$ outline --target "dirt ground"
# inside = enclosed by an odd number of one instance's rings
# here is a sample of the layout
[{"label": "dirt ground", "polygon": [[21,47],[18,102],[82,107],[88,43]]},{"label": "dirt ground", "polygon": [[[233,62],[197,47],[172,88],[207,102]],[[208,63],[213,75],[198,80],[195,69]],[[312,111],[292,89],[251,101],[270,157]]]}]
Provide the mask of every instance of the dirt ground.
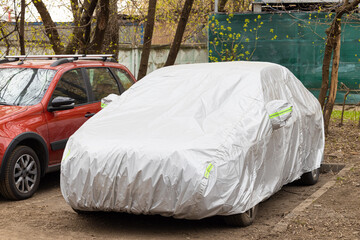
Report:
[{"label": "dirt ground", "polygon": [[331,125],[330,133],[327,137],[326,141],[324,162],[331,163],[342,163],[353,166],[345,177],[338,177],[335,186],[330,189],[291,223],[285,233],[276,237],[286,239],[360,239],[360,130],[358,127],[358,122],[345,122],[343,127],[338,127],[339,121],[333,121]]},{"label": "dirt ground", "polygon": [[[229,227],[223,221],[221,217],[214,217],[197,221],[181,220],[156,216],[147,216],[116,213],[96,213],[88,215],[77,215],[65,202],[62,197],[59,186],[59,173],[53,173],[48,175],[43,179],[39,190],[31,199],[16,202],[6,201],[0,197],[0,239],[218,239],[360,239],[360,129],[356,127],[357,123],[347,122],[340,128],[336,126],[337,122],[332,122],[330,135],[327,137],[324,163],[343,163],[354,166],[344,177],[337,177],[335,173],[322,174],[319,183],[314,186],[307,187],[290,184],[266,201],[260,204],[258,216],[255,223],[251,226],[244,228]],[[284,232],[273,234],[272,230],[276,224],[297,206],[327,182],[336,178],[336,184],[295,218],[290,223]]]}]

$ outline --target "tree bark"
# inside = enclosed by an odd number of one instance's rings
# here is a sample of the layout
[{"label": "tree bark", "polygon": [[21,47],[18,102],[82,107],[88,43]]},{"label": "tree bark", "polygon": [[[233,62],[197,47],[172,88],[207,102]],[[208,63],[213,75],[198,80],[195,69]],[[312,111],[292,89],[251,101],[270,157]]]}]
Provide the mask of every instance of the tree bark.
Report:
[{"label": "tree bark", "polygon": [[[340,29],[341,29],[339,25],[342,22],[333,20],[330,27],[326,30],[327,38],[325,46],[325,50],[323,59],[322,74],[322,83],[319,96],[318,99],[323,110],[325,105],[327,93],[329,86],[329,79],[330,69],[331,59],[336,43],[337,35],[341,34]],[[341,18],[342,14],[340,15],[336,14],[335,19]]]},{"label": "tree bark", "polygon": [[118,13],[117,0],[110,0],[109,11],[110,16],[109,17],[108,26],[106,30],[105,37],[102,46],[102,53],[113,54],[117,60],[118,57],[119,49],[119,44],[118,46],[119,40],[119,32],[120,26],[119,28]]},{"label": "tree bark", "polygon": [[149,0],[149,4],[147,18],[144,36],[143,38],[144,40],[142,51],[140,64],[137,79],[139,80],[143,78],[146,75],[147,71],[149,57],[151,48],[151,44],[153,33],[154,25],[156,10],[156,4],[157,0]]},{"label": "tree bark", "polygon": [[[240,12],[241,11],[241,7],[240,2],[239,0],[233,0],[234,8],[234,12]],[[243,3],[244,5],[244,1],[240,1]]]},{"label": "tree bark", "polygon": [[[73,32],[70,36],[70,41],[65,49],[63,42],[61,42],[56,26],[51,17],[44,3],[40,0],[32,0],[32,2],[41,16],[45,27],[45,31],[55,53],[56,54],[63,54],[61,53],[73,54],[77,51],[80,53],[101,53],[105,33],[107,28],[109,17],[109,0],[87,0],[83,1],[83,5],[79,8],[79,0],[70,0],[72,10],[74,18],[74,28]],[[98,6],[98,11],[95,29],[91,25],[91,21],[97,6]],[[116,6],[117,1],[113,1]]]},{"label": "tree bark", "polygon": [[329,36],[326,42],[326,43],[323,61],[322,72],[322,82],[320,92],[318,99],[323,110],[326,98],[329,83],[329,79],[330,67],[331,59],[333,48],[332,38],[331,41]]},{"label": "tree bark", "polygon": [[[72,8],[74,19],[74,25],[75,25],[72,36],[65,50],[67,54],[74,54],[78,49],[80,53],[84,53],[90,40],[91,23],[91,19],[95,10],[98,0],[89,0],[84,1],[84,5],[83,8],[79,9],[77,4],[78,4],[76,0],[72,0]],[[76,18],[78,19],[76,22]]]},{"label": "tree bark", "polygon": [[338,28],[339,28],[337,31],[338,33],[336,37],[335,42],[332,61],[331,82],[328,99],[324,109],[324,121],[325,133],[328,134],[328,132],[331,115],[335,101],[336,97],[338,81],[338,72],[340,57],[341,35],[341,24],[339,20]]},{"label": "tree bark", "polygon": [[79,4],[78,0],[70,0],[71,8],[73,14],[74,20],[74,24],[76,27],[79,22],[80,18],[80,11]]},{"label": "tree bark", "polygon": [[181,15],[176,31],[174,39],[170,49],[169,54],[164,66],[174,65],[182,40],[183,34],[184,34],[187,23],[192,7],[194,0],[185,0],[184,6]]},{"label": "tree bark", "polygon": [[104,39],[105,34],[108,23],[109,17],[109,0],[99,0],[99,5],[100,3],[99,9],[99,13],[98,11],[96,22],[97,22],[96,26],[93,40],[91,42],[91,47],[90,45],[89,53],[100,53],[102,48],[102,44]]},{"label": "tree bark", "polygon": [[[327,38],[324,56],[323,62],[322,83],[321,89],[319,97],[319,101],[322,107],[325,105],[323,115],[324,113],[324,121],[325,133],[328,134],[329,130],[329,126],[331,115],[335,101],[336,97],[338,81],[338,71],[340,60],[341,29],[341,18],[345,13],[349,13],[357,8],[360,2],[360,0],[356,0],[350,3],[346,0],[343,5],[336,9],[336,13],[331,25],[327,30]],[[329,93],[329,96],[325,104],[326,93],[328,88],[329,80],[329,74],[331,54],[333,55],[332,61],[331,76],[331,81]]]},{"label": "tree bark", "polygon": [[74,20],[73,22],[74,24],[74,28],[72,32],[73,33],[69,35],[69,42],[65,49],[65,53],[68,54],[74,54],[76,51],[76,47],[77,49],[78,42],[76,39],[77,32],[79,28],[80,24],[80,20],[81,14],[82,9],[79,8],[79,5],[78,0],[70,0],[71,8]]},{"label": "tree bark", "polygon": [[19,39],[20,51],[21,55],[25,55],[25,37],[24,33],[25,17],[25,0],[21,0],[21,13],[19,31]]},{"label": "tree bark", "polygon": [[43,1],[36,0],[32,0],[32,2],[36,8],[42,19],[45,28],[45,32],[50,42],[55,53],[56,54],[61,54],[64,52],[64,48],[63,44],[60,39],[56,26],[51,17]]},{"label": "tree bark", "polygon": [[220,0],[218,6],[218,11],[221,12],[225,12],[225,6],[228,0]]}]

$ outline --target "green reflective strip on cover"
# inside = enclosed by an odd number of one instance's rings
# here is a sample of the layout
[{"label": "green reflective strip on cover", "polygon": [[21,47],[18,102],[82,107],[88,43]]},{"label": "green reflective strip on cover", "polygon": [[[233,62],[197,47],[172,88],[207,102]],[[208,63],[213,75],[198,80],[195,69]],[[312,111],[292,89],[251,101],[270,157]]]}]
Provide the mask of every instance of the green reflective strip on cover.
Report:
[{"label": "green reflective strip on cover", "polygon": [[207,167],[205,174],[204,173],[205,178],[208,178],[210,174],[211,169],[212,171],[213,165],[210,163]]},{"label": "green reflective strip on cover", "polygon": [[107,105],[108,104],[102,103],[101,104],[101,108],[105,108]]},{"label": "green reflective strip on cover", "polygon": [[64,158],[62,159],[64,160],[69,156],[70,152],[70,150],[68,150],[68,151]]},{"label": "green reflective strip on cover", "polygon": [[268,116],[271,118],[270,119],[274,118],[287,113],[292,111],[292,107],[290,107],[286,109],[272,114]]}]

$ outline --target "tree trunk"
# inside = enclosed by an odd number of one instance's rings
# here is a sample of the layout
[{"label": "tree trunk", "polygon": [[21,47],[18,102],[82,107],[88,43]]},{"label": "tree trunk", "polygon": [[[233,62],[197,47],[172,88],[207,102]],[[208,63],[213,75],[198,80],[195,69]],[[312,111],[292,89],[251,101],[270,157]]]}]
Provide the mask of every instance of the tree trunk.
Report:
[{"label": "tree trunk", "polygon": [[228,0],[220,0],[218,6],[218,11],[221,12],[225,12],[225,6]]},{"label": "tree trunk", "polygon": [[118,57],[119,49],[119,44],[118,46],[119,40],[119,28],[118,15],[117,0],[110,0],[109,13],[110,11],[109,21],[107,29],[105,35],[104,41],[102,45],[102,53],[113,54],[117,60]]},{"label": "tree trunk", "polygon": [[324,106],[326,94],[328,86],[329,80],[329,69],[330,63],[331,53],[333,53],[331,73],[331,81],[329,93],[329,96],[325,105],[323,115],[324,113],[324,121],[325,133],[328,134],[329,130],[329,126],[331,115],[335,101],[336,97],[338,81],[338,71],[340,59],[341,32],[341,19],[344,13],[348,13],[347,14],[356,9],[360,2],[360,0],[356,0],[349,3],[349,1],[345,0],[344,4],[337,8],[335,16],[330,27],[326,31],[327,35],[327,39],[324,56],[323,63],[322,82],[321,91],[319,97],[319,101],[322,107]]},{"label": "tree trunk", "polygon": [[90,33],[84,34],[87,30],[89,32],[91,29],[91,19],[95,10],[98,0],[89,0],[84,1],[83,7],[79,10],[78,6],[78,2],[76,0],[72,0],[72,8],[74,19],[74,25],[75,25],[72,36],[66,48],[66,53],[70,54],[74,54],[78,49],[80,53],[84,53],[90,40],[86,40],[84,36],[90,36]]},{"label": "tree trunk", "polygon": [[91,45],[89,51],[91,53],[100,53],[101,51],[104,38],[109,18],[109,0],[100,0],[99,2],[100,6],[99,7],[99,11],[97,15],[95,33],[94,32],[94,37],[90,44]]},{"label": "tree trunk", "polygon": [[149,0],[149,4],[147,18],[144,36],[143,38],[144,40],[142,51],[140,64],[137,79],[139,80],[145,76],[147,72],[147,69],[150,52],[151,48],[151,44],[154,26],[155,17],[156,11],[156,4],[157,0]]},{"label": "tree trunk", "polygon": [[19,39],[20,51],[21,55],[25,55],[25,37],[24,33],[25,17],[25,0],[21,0],[21,13],[19,31]]},{"label": "tree trunk", "polygon": [[332,63],[331,80],[331,82],[328,99],[324,109],[324,121],[325,133],[328,134],[329,130],[329,126],[331,115],[335,101],[336,97],[338,81],[338,73],[340,57],[341,34],[341,24],[339,20],[338,28],[339,28],[337,31],[338,33],[335,39],[335,43],[334,47]]},{"label": "tree trunk", "polygon": [[[241,7],[240,2],[240,0],[233,0],[234,8],[234,12],[240,12],[241,11]],[[244,2],[245,1],[241,1],[243,4]]]},{"label": "tree trunk", "polygon": [[70,0],[71,9],[73,14],[74,21],[74,25],[77,26],[79,22],[80,18],[80,16],[81,12],[80,14],[79,4],[78,0]]},{"label": "tree trunk", "polygon": [[183,34],[184,34],[187,23],[191,10],[194,0],[185,0],[184,6],[181,15],[176,31],[174,39],[170,49],[169,54],[164,66],[174,65],[182,40]]},{"label": "tree trunk", "polygon": [[[333,37],[328,34],[326,35],[330,36],[327,39],[325,47],[322,70],[322,82],[320,92],[318,99],[320,103],[322,109],[324,109],[325,100],[326,100],[327,93],[329,82],[330,66],[332,53],[333,51]],[[327,31],[331,31],[331,27],[328,28]]]},{"label": "tree trunk", "polygon": [[81,10],[79,7],[79,4],[77,0],[71,0],[70,3],[74,21],[73,20],[74,26],[74,28],[72,34],[69,35],[69,42],[65,49],[65,53],[68,54],[73,54],[75,53],[78,46],[78,41],[75,36],[77,35],[77,31],[79,31],[80,24]]},{"label": "tree trunk", "polygon": [[[77,51],[80,53],[87,53],[87,51],[94,53],[100,53],[104,39],[104,36],[107,28],[109,17],[109,0],[89,0],[83,1],[83,5],[79,8],[79,0],[70,0],[72,10],[74,17],[74,27],[73,34],[71,34],[68,46],[65,49],[63,42],[61,42],[56,26],[42,0],[32,0],[32,1],[40,15],[44,24],[46,34],[52,45],[53,49],[56,54],[60,54],[64,52],[69,54],[73,54]],[[98,12],[94,32],[91,25],[91,21],[95,10],[98,5]],[[114,1],[116,5],[118,3]]]},{"label": "tree trunk", "polygon": [[50,42],[55,53],[56,54],[61,54],[64,52],[64,48],[63,44],[60,39],[56,26],[51,17],[46,7],[43,2],[43,1],[36,0],[32,0],[32,2],[36,8],[42,19],[45,29],[46,34]]}]

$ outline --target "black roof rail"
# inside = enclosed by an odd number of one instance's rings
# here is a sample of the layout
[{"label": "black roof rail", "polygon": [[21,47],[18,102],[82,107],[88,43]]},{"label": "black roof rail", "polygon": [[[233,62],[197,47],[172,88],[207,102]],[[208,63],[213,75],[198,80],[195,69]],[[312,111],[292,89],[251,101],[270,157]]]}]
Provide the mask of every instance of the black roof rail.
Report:
[{"label": "black roof rail", "polygon": [[0,59],[0,64],[8,63],[17,61],[20,59],[10,59],[12,60],[4,58],[2,59]]},{"label": "black roof rail", "polygon": [[0,64],[11,62],[7,59],[1,59],[0,62]]},{"label": "black roof rail", "polygon": [[117,61],[113,58],[111,58],[109,59],[104,60],[108,62],[113,62],[117,63]]},{"label": "black roof rail", "polygon": [[60,59],[52,63],[50,66],[53,67],[59,66],[59,65],[71,62],[73,62],[73,60],[71,59],[65,58],[61,58],[63,59]]}]

